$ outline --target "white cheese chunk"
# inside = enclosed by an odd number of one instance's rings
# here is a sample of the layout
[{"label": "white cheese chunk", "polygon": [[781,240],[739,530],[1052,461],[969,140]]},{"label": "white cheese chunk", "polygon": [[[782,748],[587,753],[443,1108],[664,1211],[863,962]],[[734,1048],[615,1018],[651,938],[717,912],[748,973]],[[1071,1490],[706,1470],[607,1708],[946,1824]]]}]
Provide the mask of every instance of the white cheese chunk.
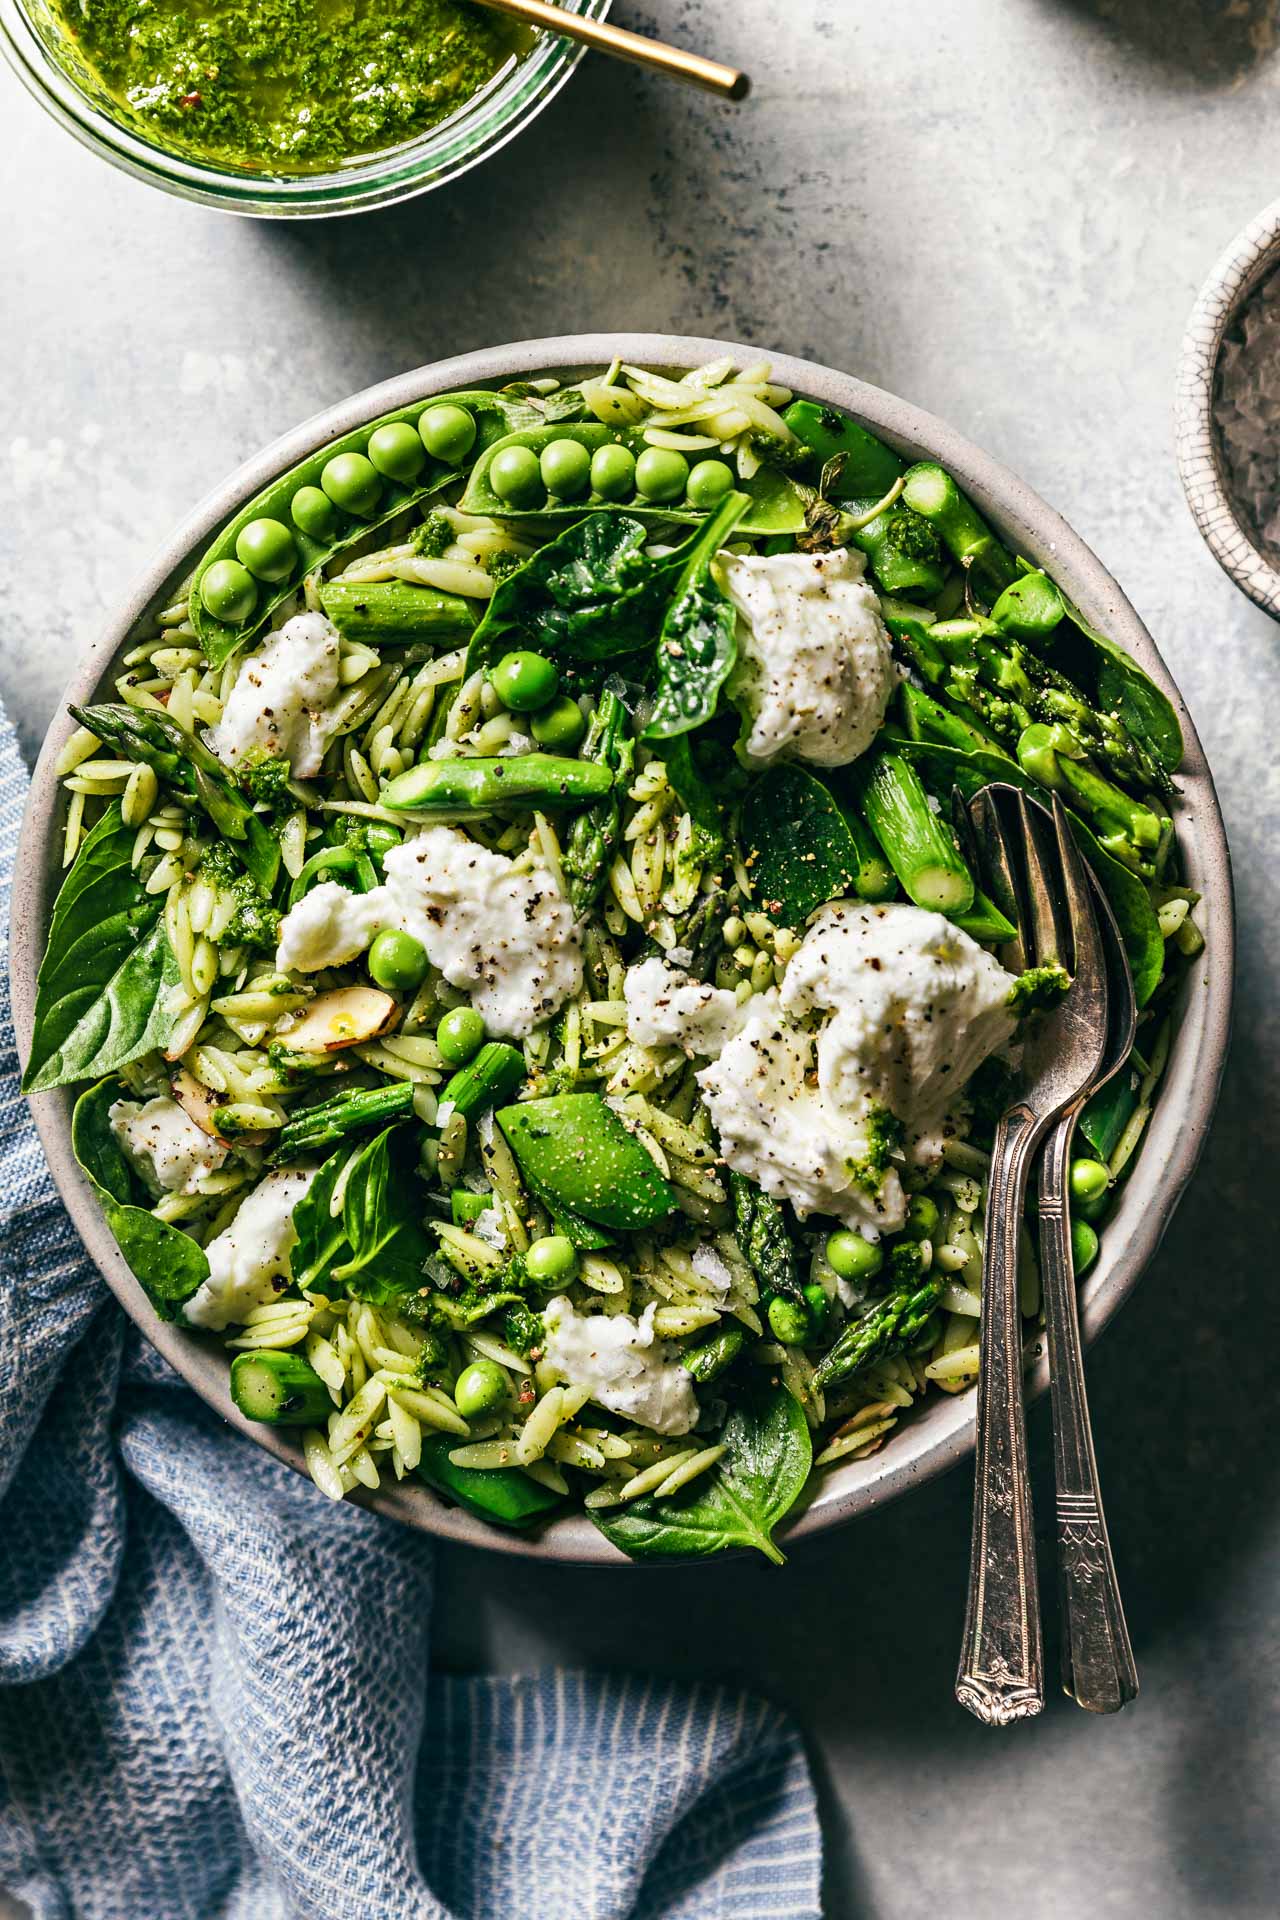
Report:
[{"label": "white cheese chunk", "polygon": [[839,549],[817,554],[721,556],[717,562],[728,593],[738,611],[739,658],[728,689],[750,721],[744,752],[750,764],[761,766],[781,754],[827,768],[847,764],[868,750],[883,721],[896,681],[889,634],[881,617],[879,600],[864,578],[865,558],[855,550]]},{"label": "white cheese chunk", "polygon": [[658,1433],[675,1435],[689,1433],[699,1416],[690,1376],[674,1357],[676,1349],[656,1336],[653,1325],[655,1303],[646,1307],[638,1320],[624,1313],[579,1315],[566,1295],[551,1299],[543,1315],[547,1336],[545,1359],[550,1368],[570,1384],[584,1390],[598,1404]]},{"label": "white cheese chunk", "polygon": [[116,1101],[108,1110],[110,1128],[135,1171],[151,1191],[189,1194],[195,1191],[202,1177],[222,1167],[228,1149],[194,1123],[177,1100],[161,1095],[141,1104],[127,1100]]},{"label": "white cheese chunk", "polygon": [[282,971],[311,972],[348,963],[365,950],[382,924],[387,907],[384,889],[376,889],[365,895],[356,894],[333,881],[323,881],[313,887],[286,914],[280,924],[276,965]]},{"label": "white cheese chunk", "polygon": [[210,739],[214,752],[232,768],[254,755],[287,758],[295,777],[308,778],[317,775],[335,723],[329,708],[339,690],[339,633],[321,612],[306,612],[295,615],[243,663]]},{"label": "white cheese chunk", "polygon": [[627,971],[624,981],[628,1039],[642,1046],[680,1046],[686,1053],[714,1057],[732,1034],[740,1030],[746,1016],[732,991],[692,981],[686,975],[667,966],[660,957],[652,957]]},{"label": "white cheese chunk", "polygon": [[309,1187],[315,1171],[284,1169],[270,1173],[244,1201],[231,1224],[205,1248],[210,1274],[184,1309],[189,1323],[215,1331],[244,1322],[247,1313],[279,1295],[291,1281],[289,1256],[297,1238],[292,1219],[293,1211]]}]

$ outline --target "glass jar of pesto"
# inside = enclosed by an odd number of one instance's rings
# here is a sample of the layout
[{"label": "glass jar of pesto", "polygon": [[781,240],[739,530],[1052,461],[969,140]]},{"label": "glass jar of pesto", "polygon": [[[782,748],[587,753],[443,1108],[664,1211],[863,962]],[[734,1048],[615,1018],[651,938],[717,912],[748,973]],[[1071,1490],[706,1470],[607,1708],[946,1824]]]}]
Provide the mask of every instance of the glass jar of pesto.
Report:
[{"label": "glass jar of pesto", "polygon": [[[124,171],[187,199],[255,216],[298,218],[352,212],[393,203],[443,184],[494,152],[538,114],[571,73],[582,51],[553,35],[517,38],[511,21],[452,0],[228,0],[8,0],[0,0],[0,48],[28,88],[69,132]],[[562,0],[569,9],[601,18],[610,0]]]}]

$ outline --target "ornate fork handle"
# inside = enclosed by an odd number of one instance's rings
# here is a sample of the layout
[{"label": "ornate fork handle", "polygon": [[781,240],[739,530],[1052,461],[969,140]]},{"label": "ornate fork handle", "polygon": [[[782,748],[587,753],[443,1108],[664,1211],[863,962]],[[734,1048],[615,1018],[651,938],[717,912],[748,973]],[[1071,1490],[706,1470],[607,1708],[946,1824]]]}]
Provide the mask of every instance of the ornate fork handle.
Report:
[{"label": "ornate fork handle", "polygon": [[1105,1523],[1087,1403],[1066,1195],[1071,1141],[1076,1121],[1073,1111],[1050,1130],[1039,1175],[1041,1268],[1050,1364],[1056,1489],[1056,1522],[1064,1688],[1082,1707],[1095,1712],[1116,1712],[1138,1694],[1138,1680]]},{"label": "ornate fork handle", "polygon": [[1026,1104],[1018,1104],[1004,1116],[995,1135],[986,1214],[978,1397],[975,1496],[967,1610],[956,1692],[959,1702],[988,1724],[1000,1725],[1038,1713],[1043,1705],[1043,1665],[1023,1392],[1022,1323],[1018,1288],[1018,1244],[1029,1165],[1044,1127]]}]

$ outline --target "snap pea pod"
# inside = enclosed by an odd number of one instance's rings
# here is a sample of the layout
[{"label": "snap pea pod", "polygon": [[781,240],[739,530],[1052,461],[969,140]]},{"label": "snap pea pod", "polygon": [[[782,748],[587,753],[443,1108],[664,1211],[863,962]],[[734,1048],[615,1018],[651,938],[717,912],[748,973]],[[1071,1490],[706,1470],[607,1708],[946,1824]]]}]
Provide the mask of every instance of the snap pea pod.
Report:
[{"label": "snap pea pod", "polygon": [[354,846],[324,846],[305,861],[289,888],[288,907],[293,908],[309,890],[322,879],[337,874],[345,874],[351,876],[354,891],[365,893],[372,891],[378,883],[378,876],[370,857]]},{"label": "snap pea pod", "polygon": [[287,1121],[277,1137],[276,1159],[284,1161],[335,1144],[353,1132],[406,1117],[412,1113],[414,1088],[411,1082],[394,1082],[388,1085],[344,1092],[299,1113]]},{"label": "snap pea pod", "polygon": [[587,913],[603,891],[618,840],[620,820],[620,793],[634,761],[634,742],[628,730],[626,708],[616,693],[606,686],[581,749],[581,760],[608,768],[613,781],[605,795],[577,815],[571,825],[564,848],[563,867],[571,905],[579,918]]},{"label": "snap pea pod", "polygon": [[[541,416],[528,403],[483,390],[434,396],[378,418],[333,441],[270,483],[225,524],[197,564],[190,591],[190,618],[210,664],[219,666],[265,626],[275,608],[296,592],[305,576],[329,564],[343,549],[459,478],[462,463],[515,429],[533,424]],[[422,419],[445,405],[469,416],[475,429],[469,450],[453,461],[430,454],[423,439]],[[407,438],[396,471],[379,470],[375,433],[402,425],[417,432],[420,466]],[[238,589],[240,600],[232,592],[220,615],[206,604],[205,587],[212,567],[221,569],[214,582]],[[246,530],[261,522],[273,529],[267,561],[254,559]],[[255,574],[238,554],[242,552],[263,571]]]},{"label": "snap pea pod", "polygon": [[[693,523],[720,505],[720,497],[697,506],[689,488],[700,465],[707,464],[695,456],[692,465],[681,454],[649,447],[641,428],[613,428],[590,422],[523,428],[486,447],[473,467],[460,505],[463,512],[504,519],[532,518],[555,524],[599,508],[620,508],[642,520]],[[747,481],[730,475],[730,484],[746,495],[749,503],[739,527],[745,537],[800,533],[806,523],[802,495],[787,475],[766,463]],[[556,480],[551,449],[575,448],[588,457],[585,467],[564,459],[563,467],[582,476],[576,489],[564,498],[549,490],[544,475],[550,471],[557,485],[571,484]],[[593,476],[601,474],[598,455],[615,447],[636,464],[629,470],[619,461],[620,489],[599,493]],[[652,485],[647,480],[646,456],[659,450],[669,455],[655,470]]]},{"label": "snap pea pod", "polygon": [[932,525],[956,560],[967,569],[979,595],[988,605],[997,600],[1018,574],[1014,560],[949,474],[934,462],[920,462],[910,468],[905,476],[902,498],[906,505]]},{"label": "snap pea pod", "polygon": [[534,1193],[557,1210],[564,1209],[596,1225],[617,1231],[639,1230],[667,1217],[677,1205],[676,1191],[659,1172],[652,1158],[599,1093],[582,1093],[536,1099],[498,1110],[497,1121]]},{"label": "snap pea pod", "polygon": [[889,595],[917,592],[929,597],[941,591],[946,575],[939,538],[928,522],[898,499],[870,518],[865,518],[878,503],[875,499],[850,498],[847,503],[851,514],[862,524],[846,525],[848,541],[866,555],[880,587]]},{"label": "snap pea pod", "polygon": [[1017,638],[1039,643],[1047,642],[1065,617],[1065,606],[1056,586],[1043,571],[1032,570],[1022,574],[1007,587],[991,608],[992,623],[1003,632]]},{"label": "snap pea pod", "polygon": [[527,1069],[523,1053],[517,1048],[505,1042],[485,1042],[471,1061],[454,1073],[443,1089],[440,1098],[440,1107],[453,1109],[466,1118],[471,1118],[509,1098],[526,1077]]},{"label": "snap pea pod", "polygon": [[418,1471],[421,1478],[434,1490],[489,1522],[514,1528],[529,1528],[563,1504],[564,1497],[541,1485],[517,1468],[475,1469],[455,1466],[448,1455],[460,1445],[457,1436],[442,1434],[425,1437]]},{"label": "snap pea pod", "polygon": [[339,579],[321,585],[319,596],[324,611],[344,639],[383,645],[427,641],[433,643],[470,634],[479,616],[477,606],[463,597],[401,580],[358,583]]},{"label": "snap pea pod", "polygon": [[230,1369],[230,1389],[235,1406],[249,1419],[271,1425],[310,1426],[322,1423],[334,1410],[333,1398],[319,1375],[302,1357],[291,1351],[262,1350],[237,1354]]},{"label": "snap pea pod", "polygon": [[165,713],[122,705],[105,704],[86,707],[69,706],[72,716],[105,744],[112,744],[129,757],[144,761],[179,790],[196,795],[218,832],[231,842],[236,853],[259,886],[269,895],[280,869],[280,844],[244,796],[233,785],[224,766],[196,735],[187,732]]},{"label": "snap pea pod", "polygon": [[968,910],[948,915],[952,922],[980,943],[1003,943],[1016,938],[1017,929],[991,898],[979,889],[975,891],[973,904]]},{"label": "snap pea pod", "polygon": [[852,417],[812,401],[797,400],[784,411],[782,418],[793,433],[812,451],[822,466],[837,458],[843,461],[833,498],[866,497],[871,503],[884,497],[904,471],[906,464],[895,452]]},{"label": "snap pea pod", "polygon": [[380,793],[380,804],[394,811],[480,813],[517,805],[551,808],[584,806],[611,793],[615,773],[604,763],[535,753],[494,758],[476,757],[423,762],[392,779]]},{"label": "snap pea pod", "polygon": [[698,1385],[707,1385],[728,1369],[744,1348],[747,1336],[741,1327],[731,1327],[714,1335],[700,1345],[683,1353],[680,1357],[680,1364]]},{"label": "snap pea pod", "polygon": [[861,1317],[847,1325],[815,1370],[814,1385],[825,1391],[879,1360],[909,1348],[924,1329],[943,1291],[944,1276],[939,1273],[901,1286],[874,1303]]},{"label": "snap pea pod", "polygon": [[734,1233],[744,1257],[752,1269],[763,1293],[779,1294],[799,1304],[804,1303],[794,1247],[779,1203],[743,1175],[731,1171],[730,1185],[734,1216]]}]

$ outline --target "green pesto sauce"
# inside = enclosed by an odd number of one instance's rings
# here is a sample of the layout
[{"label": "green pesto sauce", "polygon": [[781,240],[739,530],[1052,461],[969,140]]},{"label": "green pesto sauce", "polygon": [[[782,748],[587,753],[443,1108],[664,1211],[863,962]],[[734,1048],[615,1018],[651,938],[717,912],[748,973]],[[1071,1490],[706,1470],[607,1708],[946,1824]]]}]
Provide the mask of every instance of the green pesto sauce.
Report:
[{"label": "green pesto sauce", "polygon": [[61,23],[93,77],[140,132],[165,149],[221,164],[277,173],[325,171],[343,160],[403,142],[455,112],[523,48],[505,23],[458,0],[59,0]]}]

